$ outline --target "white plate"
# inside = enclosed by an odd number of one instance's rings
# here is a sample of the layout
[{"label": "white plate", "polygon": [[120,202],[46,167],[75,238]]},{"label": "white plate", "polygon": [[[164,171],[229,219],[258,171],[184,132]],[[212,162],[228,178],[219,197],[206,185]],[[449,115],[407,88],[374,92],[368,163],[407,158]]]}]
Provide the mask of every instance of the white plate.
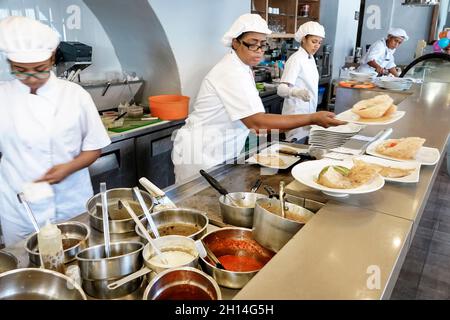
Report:
[{"label": "white plate", "polygon": [[351,109],[341,113],[336,116],[336,119],[340,120],[354,123],[358,124],[371,125],[385,125],[393,123],[400,119],[404,116],[406,112],[404,111],[396,111],[393,115],[392,113],[391,117],[383,121],[369,121],[372,119],[362,120],[361,120],[360,116],[354,113],[353,113]]},{"label": "white plate", "polygon": [[272,168],[277,169],[287,169],[300,160],[300,158],[298,157],[285,154],[281,154],[276,151],[282,148],[288,149],[295,152],[300,153],[308,154],[308,149],[300,148],[296,148],[288,145],[276,143],[267,148],[263,149],[256,154],[261,155],[275,155],[284,162],[284,166],[274,165],[269,165],[258,162],[254,155],[245,161],[248,163],[258,164],[264,167]]},{"label": "white plate", "polygon": [[348,124],[336,126],[334,127],[325,128],[320,126],[314,125],[311,126],[311,133],[313,132],[317,133],[334,134],[347,134],[345,135],[357,133],[366,126],[352,123],[348,123]]},{"label": "white plate", "polygon": [[356,188],[346,189],[338,189],[330,188],[320,185],[316,181],[321,170],[325,167],[331,165],[338,165],[350,168],[353,166],[353,162],[350,160],[343,161],[327,159],[320,159],[322,160],[307,161],[296,165],[291,172],[294,178],[301,183],[309,187],[319,190],[328,195],[336,197],[345,197],[351,194],[363,194],[373,192],[381,189],[384,185],[385,181],[381,175],[378,175],[371,183],[360,186]]},{"label": "white plate", "polygon": [[363,155],[364,156],[359,156],[354,159],[362,160],[368,163],[371,163],[390,167],[394,168],[407,169],[415,169],[412,173],[407,176],[399,178],[394,178],[382,177],[387,181],[399,182],[404,183],[415,183],[419,182],[419,177],[421,165],[416,162],[399,162],[371,156]]},{"label": "white plate", "polygon": [[417,153],[414,160],[405,160],[399,159],[378,153],[376,150],[377,146],[385,140],[379,140],[370,144],[366,149],[366,153],[377,157],[391,160],[399,162],[410,162],[415,161],[422,165],[432,165],[436,164],[439,160],[440,154],[439,150],[435,148],[425,147],[421,147]]}]

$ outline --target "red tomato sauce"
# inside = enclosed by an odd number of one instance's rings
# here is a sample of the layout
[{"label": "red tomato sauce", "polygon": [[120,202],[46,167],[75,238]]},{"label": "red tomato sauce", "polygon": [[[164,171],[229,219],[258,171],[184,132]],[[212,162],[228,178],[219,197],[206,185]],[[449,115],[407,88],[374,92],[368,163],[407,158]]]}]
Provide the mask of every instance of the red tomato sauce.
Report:
[{"label": "red tomato sauce", "polygon": [[260,269],[265,265],[261,262],[260,262],[254,258],[246,256],[223,255],[225,256],[218,257],[218,261],[219,260],[226,270],[233,271],[243,272],[250,271],[255,271]]}]

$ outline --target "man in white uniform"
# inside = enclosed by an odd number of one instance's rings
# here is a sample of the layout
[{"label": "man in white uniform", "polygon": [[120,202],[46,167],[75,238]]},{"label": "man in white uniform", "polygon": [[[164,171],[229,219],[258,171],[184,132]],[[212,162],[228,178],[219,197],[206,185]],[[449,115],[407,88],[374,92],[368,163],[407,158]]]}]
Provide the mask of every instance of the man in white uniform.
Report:
[{"label": "man in white uniform", "polygon": [[0,50],[6,53],[13,74],[17,79],[0,83],[0,151],[2,155],[0,162],[0,220],[6,246],[13,244],[34,230],[29,218],[17,198],[17,194],[24,191],[28,185],[42,186],[30,204],[40,226],[48,220],[55,223],[67,220],[85,211],[85,203],[93,194],[89,173],[87,167],[97,159],[101,153],[100,149],[110,144],[110,140],[103,126],[95,106],[89,94],[77,84],[56,78],[51,69],[54,63],[54,55],[59,42],[59,35],[49,27],[33,19],[22,17],[8,17],[0,22]]},{"label": "man in white uniform", "polygon": [[[278,95],[285,98],[282,111],[282,115],[301,114],[309,114],[315,112],[317,108],[318,97],[319,75],[314,57],[314,55],[318,50],[325,36],[325,31],[323,26],[316,22],[310,21],[301,25],[295,35],[295,39],[300,43],[300,48],[287,60],[280,84],[277,91]],[[302,144],[309,133],[309,127],[303,127],[291,130],[286,133],[286,140],[295,141]]]},{"label": "man in white uniform", "polygon": [[361,64],[357,71],[370,73],[376,71],[380,75],[387,75],[391,74],[396,77],[399,77],[394,59],[394,54],[396,50],[403,42],[408,40],[409,38],[405,30],[398,28],[391,28],[386,39],[382,38],[371,45],[368,50],[363,56],[361,60]]},{"label": "man in white uniform", "polygon": [[265,21],[258,14],[244,14],[236,20],[228,32],[226,32],[222,40],[225,46],[232,48],[217,65],[213,67],[204,79],[193,107],[193,112],[189,114],[186,125],[178,131],[174,141],[174,147],[172,155],[177,183],[185,181],[198,173],[200,169],[208,169],[238,156],[244,145],[250,129],[256,130],[270,129],[288,130],[298,127],[315,123],[326,126],[343,124],[334,118],[334,114],[329,112],[321,112],[308,115],[297,115],[287,116],[271,114],[264,114],[265,110],[256,87],[251,67],[257,65],[261,60],[267,47],[266,40],[266,35],[271,33]]}]

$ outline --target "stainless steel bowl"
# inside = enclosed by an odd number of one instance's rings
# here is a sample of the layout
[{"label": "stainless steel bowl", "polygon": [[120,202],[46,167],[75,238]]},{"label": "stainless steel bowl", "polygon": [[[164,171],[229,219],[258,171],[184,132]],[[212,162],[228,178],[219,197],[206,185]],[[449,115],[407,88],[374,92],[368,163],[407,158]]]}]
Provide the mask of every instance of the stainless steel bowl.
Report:
[{"label": "stainless steel bowl", "polygon": [[143,296],[143,300],[221,300],[222,298],[220,289],[215,280],[203,272],[197,269],[189,267],[183,267],[166,270],[160,273],[150,282],[145,291]]},{"label": "stainless steel bowl", "polygon": [[220,210],[224,222],[231,225],[247,228],[251,228],[253,224],[254,207],[257,199],[263,198],[267,198],[267,195],[249,192],[235,192],[227,194],[233,198],[238,204],[242,204],[242,207],[233,206],[228,198],[222,195],[219,199]]},{"label": "stainless steel bowl", "polygon": [[[76,256],[79,252],[87,247],[89,243],[90,231],[88,226],[80,222],[72,221],[57,224],[57,227],[61,230],[63,241],[66,239],[74,239],[73,244],[64,250],[64,263],[69,263],[75,260]],[[40,266],[40,259],[38,251],[38,246],[37,233],[34,233],[27,238],[25,244],[25,249],[28,254],[30,263],[36,266]]]},{"label": "stainless steel bowl", "polygon": [[[103,233],[103,225],[101,201],[101,194],[97,194],[89,199],[86,205],[90,220],[91,227]],[[109,208],[117,206],[118,200],[125,200],[135,202],[138,206],[138,201],[135,197],[135,195],[132,188],[117,188],[108,190],[106,193],[108,200],[108,206]],[[127,216],[127,218],[119,219],[109,219],[109,229],[110,233],[121,233],[134,232],[135,224],[133,219]],[[148,193],[141,190],[141,194],[149,210],[152,210],[154,203],[153,197]],[[141,213],[135,212],[141,219],[145,214]]]},{"label": "stainless steel bowl", "polygon": [[11,300],[87,300],[87,298],[81,287],[72,279],[60,273],[51,270],[34,268],[24,268],[5,272],[0,275],[0,299]]},{"label": "stainless steel bowl", "polygon": [[[300,222],[285,218],[273,213],[266,208],[277,210],[280,206],[280,201],[276,199],[259,199],[256,203],[253,226],[253,231],[254,239],[263,246],[271,250],[278,252],[302,227],[306,224]],[[289,213],[294,215],[306,221],[313,217],[314,213],[300,206],[290,203],[286,203]]]},{"label": "stainless steel bowl", "polygon": [[16,269],[18,268],[18,261],[16,257],[12,254],[8,252],[1,250],[0,251],[0,273],[1,273]]},{"label": "stainless steel bowl", "polygon": [[[207,216],[204,212],[198,210],[185,208],[178,208],[174,209],[165,209],[152,214],[153,221],[154,221],[157,228],[174,223],[180,223],[190,225],[200,229],[196,232],[185,236],[186,236],[195,240],[199,239],[206,233],[209,220]],[[136,225],[135,231],[140,237],[140,241],[147,244],[147,240],[141,232],[139,228]],[[148,226],[148,222],[145,217],[140,220],[146,228]]]},{"label": "stainless steel bowl", "polygon": [[120,278],[115,279],[103,280],[92,280],[82,279],[82,285],[84,290],[88,295],[97,299],[114,299],[122,297],[134,292],[139,288],[143,281],[143,277],[139,277],[130,281],[115,289],[109,289],[108,285],[120,279]]},{"label": "stainless steel bowl", "polygon": [[111,257],[106,258],[104,244],[87,248],[78,253],[76,256],[80,270],[81,278],[88,280],[101,280],[116,279],[135,272],[141,268],[143,263],[142,252],[144,245],[140,242],[118,242],[110,244]]},{"label": "stainless steel bowl", "polygon": [[[251,229],[243,228],[236,228],[231,227],[227,228],[223,228],[210,232],[201,239],[218,258],[225,255],[242,256],[247,256],[252,258],[264,265],[273,257],[274,253],[263,247],[254,240]],[[200,264],[203,270],[213,277],[219,285],[229,288],[235,289],[239,289],[245,286],[249,280],[255,276],[259,270],[249,271],[231,271],[218,268],[214,266],[204,258],[200,257]]]}]

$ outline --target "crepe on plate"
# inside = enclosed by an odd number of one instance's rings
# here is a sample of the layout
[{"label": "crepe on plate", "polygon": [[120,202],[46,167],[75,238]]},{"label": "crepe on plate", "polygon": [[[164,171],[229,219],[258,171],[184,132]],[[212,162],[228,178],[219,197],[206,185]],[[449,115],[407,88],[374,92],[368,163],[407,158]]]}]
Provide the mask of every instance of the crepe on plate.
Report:
[{"label": "crepe on plate", "polygon": [[[386,166],[379,165],[379,164],[370,163],[367,165],[373,166],[377,169],[379,169],[379,174],[384,177],[391,178],[401,178],[410,175],[415,169],[413,168],[409,169],[405,169]],[[367,164],[367,163],[361,160],[355,160],[357,159],[353,160],[355,164],[359,163],[360,164],[365,163],[363,164]]]},{"label": "crepe on plate", "polygon": [[361,118],[374,119],[385,117],[390,115],[397,111],[397,107],[393,103],[393,99],[388,95],[378,95],[373,98],[369,99],[362,100],[356,103],[352,108],[352,112],[360,116]]},{"label": "crepe on plate", "polygon": [[354,166],[350,169],[342,166],[328,166],[322,169],[317,180],[317,183],[330,188],[337,189],[347,189],[356,188],[360,186],[371,182],[378,174],[381,169],[364,162],[360,161],[361,162],[354,162]]},{"label": "crepe on plate", "polygon": [[414,159],[417,153],[422,146],[426,140],[422,138],[416,137],[406,137],[408,138],[394,139],[389,139],[379,144],[376,148],[376,152],[394,158],[404,160],[409,160]]},{"label": "crepe on plate", "polygon": [[256,154],[258,155],[255,155],[256,162],[257,162],[262,165],[267,166],[275,166],[282,167],[286,165],[286,164],[279,156],[270,154],[265,155],[261,154]]}]

